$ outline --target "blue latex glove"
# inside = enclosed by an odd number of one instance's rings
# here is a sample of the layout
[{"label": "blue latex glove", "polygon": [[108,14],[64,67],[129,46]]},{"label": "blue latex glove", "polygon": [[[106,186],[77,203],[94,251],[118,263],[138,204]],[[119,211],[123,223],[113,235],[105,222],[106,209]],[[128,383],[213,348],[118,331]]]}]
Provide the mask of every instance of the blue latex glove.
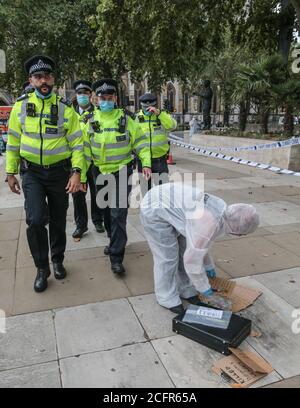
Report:
[{"label": "blue latex glove", "polygon": [[205,297],[213,295],[214,292],[213,291],[211,287],[210,289],[209,289],[204,292],[202,292],[202,295],[206,296]]},{"label": "blue latex glove", "polygon": [[215,269],[208,269],[210,270],[206,270],[206,273],[208,277],[213,279],[216,278],[216,273]]}]

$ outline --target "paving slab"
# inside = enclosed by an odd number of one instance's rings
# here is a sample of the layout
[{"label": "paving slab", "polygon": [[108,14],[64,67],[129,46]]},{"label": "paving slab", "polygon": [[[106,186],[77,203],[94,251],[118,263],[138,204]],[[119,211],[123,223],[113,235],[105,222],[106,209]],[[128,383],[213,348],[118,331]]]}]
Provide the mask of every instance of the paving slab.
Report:
[{"label": "paving slab", "polygon": [[107,245],[109,241],[105,233],[98,234],[95,229],[90,219],[88,223],[88,228],[89,228],[88,232],[84,234],[82,238],[79,242],[75,242],[72,237],[72,233],[74,232],[75,226],[73,222],[67,221],[66,231],[67,237],[67,243],[66,250],[76,250],[96,247],[103,246]]},{"label": "paving slab", "polygon": [[[234,240],[240,240],[245,238],[249,238],[249,236],[249,235],[244,236],[240,236],[232,235],[228,234],[230,235],[225,235],[218,238],[214,241],[217,242],[227,241]],[[267,235],[271,235],[271,233],[267,228],[259,227],[250,235],[252,237],[262,237]]]},{"label": "paving slab", "polygon": [[147,335],[151,339],[155,339],[175,335],[175,334],[172,330],[172,320],[175,315],[173,313],[159,305],[156,300],[154,293],[146,295],[133,297],[131,297],[128,299],[134,310]]},{"label": "paving slab", "polygon": [[52,312],[48,311],[46,312],[36,313],[19,316],[10,317],[6,319],[6,334],[0,333],[1,350],[0,353],[0,371],[15,368],[19,368],[25,366],[57,360],[55,335]]},{"label": "paving slab", "polygon": [[300,230],[300,223],[290,223],[292,224],[287,224],[272,226],[266,226],[263,228],[267,231],[272,233],[273,234],[289,232],[299,232]]},{"label": "paving slab", "polygon": [[260,177],[264,178],[265,177],[272,177],[276,176],[273,173],[264,171],[260,169],[238,164],[233,162],[227,161],[222,160],[209,157],[200,156],[194,152],[185,150],[180,148],[182,156],[190,160],[190,161],[203,163],[204,164],[208,164],[220,169],[224,169],[228,170],[237,171],[243,174],[243,177]]},{"label": "paving slab", "polygon": [[[228,384],[223,381],[220,377],[212,372],[212,368],[215,362],[223,358],[223,355],[200,344],[184,337],[180,335],[158,339],[152,341],[153,346],[160,358],[173,382],[177,388],[229,388]],[[255,388],[282,379],[275,371],[252,386]],[[251,349],[248,345],[244,348]],[[240,348],[245,347],[241,344]]]},{"label": "paving slab", "polygon": [[108,258],[100,257],[88,260],[67,261],[64,263],[68,274],[66,279],[62,280],[56,280],[52,274],[48,281],[48,287],[46,291],[42,293],[36,293],[33,289],[33,284],[37,270],[33,267],[18,268],[16,274],[15,297],[13,311],[14,314],[28,313],[33,311],[46,310],[61,307],[72,306],[112,299],[130,296],[130,293],[123,280],[116,276],[111,272]]},{"label": "paving slab", "polygon": [[67,250],[65,253],[65,262],[68,261],[77,261],[87,259],[87,260],[102,257],[107,257],[103,252],[105,247],[103,246],[99,246],[101,247],[88,248],[73,250]]},{"label": "paving slab", "polygon": [[6,316],[8,316],[12,315],[13,305],[14,294],[15,274],[15,269],[10,269],[6,270],[0,270],[0,279],[1,283],[0,288],[0,309],[4,311]]},{"label": "paving slab", "polygon": [[254,276],[255,279],[283,299],[288,303],[296,308],[300,307],[300,267],[290,269]]},{"label": "paving slab", "polygon": [[22,192],[20,195],[10,192],[7,183],[0,183],[0,210],[8,208],[12,208],[21,207],[24,205],[24,197]]},{"label": "paving slab", "polygon": [[10,208],[0,209],[0,222],[16,221],[21,220],[23,207],[17,207],[15,208]]},{"label": "paving slab", "polygon": [[283,378],[289,378],[300,374],[300,346],[299,335],[292,333],[292,325],[295,319],[291,316],[294,308],[254,278],[250,277],[236,279],[239,284],[263,291],[263,293],[253,305],[241,312],[241,315],[252,320],[254,330],[261,332],[262,336],[257,338],[253,337],[248,337],[247,341],[262,357],[266,359]]},{"label": "paving slab", "polygon": [[265,386],[264,388],[300,388],[300,376],[296,376],[288,379]]},{"label": "paving slab", "polygon": [[300,255],[300,230],[298,231],[279,234],[266,236],[266,239],[277,244],[278,245],[292,252],[297,255]]},{"label": "paving slab", "polygon": [[214,191],[219,190],[229,190],[229,191],[243,188],[247,187],[248,188],[252,187],[253,188],[257,188],[257,183],[256,183],[249,181],[249,179],[245,180],[244,177],[240,177],[242,178],[227,179],[221,180],[216,179],[216,180],[213,179],[205,180],[205,191],[214,193]]},{"label": "paving slab", "polygon": [[0,372],[0,388],[61,388],[60,376],[59,369],[57,361],[52,362],[19,368]]},{"label": "paving slab", "polygon": [[174,386],[161,362],[152,347],[149,343],[145,343],[126,346],[112,350],[83,355],[77,358],[73,357],[60,360],[63,387],[70,388],[80,388],[78,387],[90,388],[173,388]]},{"label": "paving slab", "polygon": [[29,266],[34,267],[34,262],[32,257],[30,251],[27,239],[26,231],[27,227],[24,220],[21,223],[20,228],[18,246],[17,251],[16,268]]},{"label": "paving slab", "polygon": [[18,239],[19,235],[20,225],[20,221],[9,221],[5,222],[1,222],[0,225],[0,242],[5,241],[15,240]]},{"label": "paving slab", "polygon": [[278,196],[269,191],[265,191],[265,189],[259,188],[239,188],[241,189],[225,190],[215,190],[212,194],[223,199],[227,204],[240,203],[240,202],[252,204],[262,202],[273,202],[278,200]]},{"label": "paving slab", "polygon": [[296,186],[296,187],[300,186],[300,181],[295,177],[289,176],[288,178],[284,177],[282,177],[282,175],[273,174],[266,171],[262,171],[261,175],[255,174],[255,177],[246,177],[244,178],[245,182],[250,181],[254,183],[258,184],[262,186],[275,186],[289,185]]},{"label": "paving slab", "polygon": [[[300,195],[300,185],[299,183],[299,187],[291,185],[270,186],[265,186],[264,188],[266,191],[270,191],[280,197],[282,196],[287,197],[296,197]],[[300,201],[298,202],[299,204],[300,202]]]},{"label": "paving slab", "polygon": [[130,292],[131,295],[137,295],[151,293],[154,291],[153,264],[153,259],[150,250],[146,251],[133,253],[126,252],[124,260],[124,266],[126,270],[126,273],[123,279]]},{"label": "paving slab", "polygon": [[194,157],[190,155],[185,157],[183,155],[179,156],[179,154],[176,158],[176,170],[182,172],[197,172],[205,174],[205,178],[211,179],[215,179],[238,178],[245,176],[243,173],[239,172],[239,168],[237,166],[229,168],[221,168],[214,165],[214,161],[210,159],[205,161],[194,159]]},{"label": "paving slab", "polygon": [[129,303],[126,299],[118,299],[104,302],[57,310],[55,316],[55,323],[57,338],[58,351],[60,358],[98,351],[106,350],[140,342],[146,342],[144,332]]},{"label": "paving slab", "polygon": [[297,196],[282,196],[282,200],[283,199],[286,201],[293,203],[297,205],[299,205],[300,201],[300,195],[295,195]]},{"label": "paving slab", "polygon": [[18,244],[18,240],[12,240],[8,241],[1,241],[0,248],[0,270],[7,269],[11,269],[15,268],[17,251]]},{"label": "paving slab", "polygon": [[212,249],[213,256],[216,264],[218,266],[232,277],[238,277],[276,271],[280,269],[286,269],[300,266],[300,257],[263,237],[249,237],[238,240],[233,240],[215,243]]},{"label": "paving slab", "polygon": [[269,226],[290,224],[299,223],[300,221],[300,205],[284,201],[273,202],[261,203],[253,204],[256,208],[260,216],[260,225],[264,227]]},{"label": "paving slab", "polygon": [[[100,234],[96,232],[93,225],[91,221],[89,221],[88,226],[89,230],[83,237],[79,242],[75,242],[72,237],[72,232],[73,234],[75,228],[73,222],[67,221],[66,234],[67,232],[67,243],[66,250],[75,250],[89,248],[104,246],[108,245],[109,241],[105,232]],[[129,243],[140,242],[146,239],[129,223],[127,223],[128,245]]]}]

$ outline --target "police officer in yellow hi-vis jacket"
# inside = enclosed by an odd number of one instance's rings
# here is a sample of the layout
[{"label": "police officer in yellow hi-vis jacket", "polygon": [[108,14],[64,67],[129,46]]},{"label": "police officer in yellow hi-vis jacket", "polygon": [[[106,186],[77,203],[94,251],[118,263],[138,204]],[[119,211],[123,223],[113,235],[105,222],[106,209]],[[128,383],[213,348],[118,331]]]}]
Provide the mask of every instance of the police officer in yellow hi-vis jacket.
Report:
[{"label": "police officer in yellow hi-vis jacket", "polygon": [[25,64],[25,68],[34,91],[19,98],[15,104],[10,115],[8,135],[6,170],[8,177],[8,183],[12,192],[20,194],[20,186],[16,176],[20,170],[22,181],[22,188],[24,192],[28,242],[37,270],[37,274],[34,284],[35,292],[43,292],[47,287],[47,279],[50,275],[48,233],[45,226],[49,221],[49,232],[51,257],[55,279],[65,279],[66,271],[63,265],[64,254],[66,245],[66,217],[68,205],[68,193],[74,193],[85,187],[80,183],[85,181],[85,162],[83,152],[83,144],[82,133],[76,112],[63,99],[52,92],[54,84],[54,63],[52,59],[42,55],[31,57]]},{"label": "police officer in yellow hi-vis jacket", "polygon": [[[177,123],[167,111],[160,111],[157,107],[157,98],[155,94],[151,93],[146,93],[139,98],[142,109],[136,114],[136,120],[140,125],[143,131],[145,139],[144,143],[150,145],[150,149],[152,165],[152,178],[146,183],[141,181],[141,190],[143,195],[151,188],[151,184],[157,184],[168,181],[168,173],[167,154],[169,150],[168,137],[167,132],[176,129]],[[138,160],[138,172],[141,173],[142,169],[140,160]],[[136,150],[137,154],[143,146],[141,143]]]},{"label": "police officer in yellow hi-vis jacket", "polygon": [[[109,246],[105,248],[105,253],[110,256],[111,268],[114,273],[121,274],[125,272],[123,261],[127,239],[126,226],[128,207],[128,197],[131,191],[130,177],[133,172],[133,149],[138,150],[138,154],[142,164],[142,172],[147,180],[151,177],[151,162],[149,145],[144,143],[144,134],[139,124],[135,122],[133,113],[117,108],[117,82],[111,79],[103,79],[93,83],[93,89],[98,98],[99,109],[96,110],[87,124],[85,135],[85,153],[87,161],[93,160],[94,164],[99,168],[101,174],[97,179],[97,203],[100,207],[105,208],[105,214],[104,221],[110,242]],[[103,198],[106,187],[102,188],[107,181],[107,200]],[[138,148],[143,142],[143,147]],[[86,147],[89,142],[90,148]]]}]

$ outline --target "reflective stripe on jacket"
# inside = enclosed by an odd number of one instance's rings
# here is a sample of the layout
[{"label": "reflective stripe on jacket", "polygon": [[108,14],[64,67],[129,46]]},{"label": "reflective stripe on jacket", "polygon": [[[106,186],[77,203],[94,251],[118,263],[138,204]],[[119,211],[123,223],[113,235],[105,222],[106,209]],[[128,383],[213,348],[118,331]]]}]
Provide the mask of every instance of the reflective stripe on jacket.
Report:
[{"label": "reflective stripe on jacket", "polygon": [[[34,92],[27,95],[15,103],[11,112],[9,123],[7,151],[6,169],[7,173],[18,173],[20,158],[21,156],[30,162],[41,165],[50,165],[71,157],[72,167],[84,170],[83,140],[81,128],[77,115],[72,107],[70,107],[57,96],[54,93],[49,99],[41,100]],[[51,106],[57,105],[57,116],[51,118]],[[54,111],[52,107],[52,115]]]}]

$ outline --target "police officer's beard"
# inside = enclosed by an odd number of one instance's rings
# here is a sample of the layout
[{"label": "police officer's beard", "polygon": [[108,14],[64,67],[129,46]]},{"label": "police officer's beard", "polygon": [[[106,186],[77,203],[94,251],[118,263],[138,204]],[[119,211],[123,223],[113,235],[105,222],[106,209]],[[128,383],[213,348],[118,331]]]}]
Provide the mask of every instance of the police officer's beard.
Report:
[{"label": "police officer's beard", "polygon": [[[36,90],[41,94],[44,96],[48,96],[52,92],[53,86],[51,86],[45,83],[43,83],[40,87],[36,87]],[[47,88],[47,91],[46,92],[41,89],[43,88]]]}]

